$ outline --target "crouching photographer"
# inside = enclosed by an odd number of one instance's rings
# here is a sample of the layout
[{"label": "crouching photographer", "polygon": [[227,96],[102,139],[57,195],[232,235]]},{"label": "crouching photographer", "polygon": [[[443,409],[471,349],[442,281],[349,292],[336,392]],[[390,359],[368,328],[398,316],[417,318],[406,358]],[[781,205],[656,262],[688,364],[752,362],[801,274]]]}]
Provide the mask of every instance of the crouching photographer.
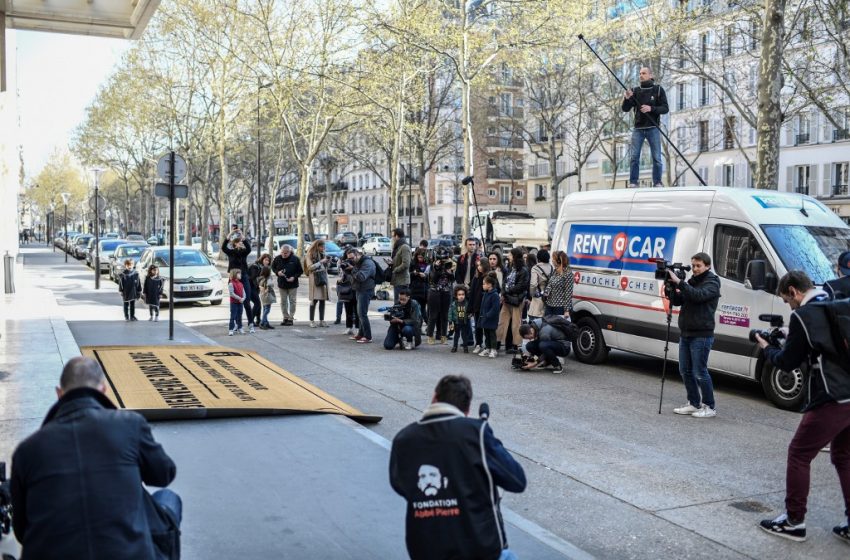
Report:
[{"label": "crouching photographer", "polygon": [[422,316],[419,303],[411,298],[411,290],[407,287],[402,287],[397,290],[399,303],[389,308],[383,317],[390,323],[384,342],[384,349],[391,350],[400,345],[403,350],[410,350],[421,344],[421,334]]},{"label": "crouching photographer", "polygon": [[[831,460],[838,474],[845,506],[845,516],[850,514],[850,357],[846,346],[850,333],[850,301],[828,301],[827,293],[814,287],[812,280],[803,271],[791,271],[780,279],[777,293],[792,309],[787,336],[782,347],[772,344],[758,333],[753,335],[763,350],[765,359],[772,365],[786,371],[791,371],[806,364],[808,368],[807,402],[802,419],[788,447],[786,474],[786,511],[776,518],[761,521],[760,528],[771,534],[799,542],[806,539],[805,517],[810,483],[810,464],[824,446],[830,444]],[[850,545],[847,517],[832,529],[835,536]]]},{"label": "crouching photographer", "polygon": [[552,367],[554,373],[563,373],[563,367],[558,357],[567,357],[570,352],[570,344],[574,337],[572,325],[564,316],[547,316],[540,319],[533,320],[529,323],[520,326],[520,336],[529,341],[525,346],[529,353],[536,356],[543,356],[540,360],[526,362],[524,359],[517,369],[529,370],[538,368]]}]

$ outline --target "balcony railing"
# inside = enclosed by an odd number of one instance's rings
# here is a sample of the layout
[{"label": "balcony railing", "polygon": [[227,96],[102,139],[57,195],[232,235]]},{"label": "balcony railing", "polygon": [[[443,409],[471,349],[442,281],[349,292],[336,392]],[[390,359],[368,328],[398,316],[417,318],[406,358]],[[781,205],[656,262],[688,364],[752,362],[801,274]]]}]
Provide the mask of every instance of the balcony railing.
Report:
[{"label": "balcony railing", "polygon": [[487,177],[489,179],[498,179],[519,180],[523,179],[523,169],[506,170],[502,170],[497,168],[488,168]]},{"label": "balcony railing", "polygon": [[795,192],[799,194],[803,194],[808,195],[809,193],[809,189],[808,185],[802,185],[804,186],[799,186],[795,188]]},{"label": "balcony railing", "polygon": [[810,134],[808,133],[803,133],[801,134],[797,134],[796,137],[796,144],[794,145],[807,144],[810,142]]},{"label": "balcony railing", "polygon": [[850,195],[850,190],[847,184],[843,184],[839,185],[832,185],[831,192],[832,196],[846,196]]},{"label": "balcony railing", "polygon": [[502,117],[509,118],[522,119],[524,114],[524,109],[521,107],[511,107],[506,111],[502,111],[500,107],[492,105],[489,105],[487,111],[487,117]]},{"label": "balcony railing", "polygon": [[485,146],[490,148],[494,147],[501,148],[505,148],[522,149],[524,146],[523,139],[518,137],[498,137],[490,136],[486,138]]},{"label": "balcony railing", "polygon": [[[549,162],[541,162],[533,165],[529,165],[527,169],[527,178],[546,177],[550,177],[550,167]],[[565,161],[556,161],[556,172],[559,176],[567,173],[567,165]]]},{"label": "balcony railing", "polygon": [[833,142],[837,141],[850,139],[850,130],[844,128],[842,129],[837,129],[833,130],[833,136],[832,138]]}]

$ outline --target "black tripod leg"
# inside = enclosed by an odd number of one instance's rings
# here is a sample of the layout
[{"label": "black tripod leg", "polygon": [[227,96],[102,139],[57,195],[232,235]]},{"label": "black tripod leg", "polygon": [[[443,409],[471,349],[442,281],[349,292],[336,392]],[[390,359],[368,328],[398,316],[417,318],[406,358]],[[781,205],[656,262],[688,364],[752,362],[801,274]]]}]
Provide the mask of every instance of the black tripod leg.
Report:
[{"label": "black tripod leg", "polygon": [[662,369],[661,387],[659,401],[658,414],[661,414],[663,398],[664,384],[666,376],[668,354],[669,350],[669,343],[671,326],[672,312],[668,312],[666,318],[667,324],[665,340],[664,355],[664,361]]}]

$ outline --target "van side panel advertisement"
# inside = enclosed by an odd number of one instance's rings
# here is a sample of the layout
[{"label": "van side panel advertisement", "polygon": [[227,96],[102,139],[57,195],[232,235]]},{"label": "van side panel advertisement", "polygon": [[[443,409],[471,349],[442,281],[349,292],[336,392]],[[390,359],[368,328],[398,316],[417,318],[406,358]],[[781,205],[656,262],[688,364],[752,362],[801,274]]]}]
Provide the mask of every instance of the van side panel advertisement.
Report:
[{"label": "van side panel advertisement", "polygon": [[570,229],[567,247],[567,252],[571,265],[590,266],[617,270],[654,272],[657,266],[648,259],[663,259],[672,262],[677,231],[677,227],[661,226],[635,226],[584,224],[573,224]]}]

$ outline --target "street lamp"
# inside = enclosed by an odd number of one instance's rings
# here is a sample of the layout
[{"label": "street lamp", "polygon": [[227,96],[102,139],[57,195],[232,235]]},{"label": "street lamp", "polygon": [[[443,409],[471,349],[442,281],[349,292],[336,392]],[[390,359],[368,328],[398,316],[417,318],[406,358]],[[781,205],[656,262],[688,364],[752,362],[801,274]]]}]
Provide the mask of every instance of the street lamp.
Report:
[{"label": "street lamp", "polygon": [[262,248],[262,235],[260,229],[261,215],[262,209],[260,180],[261,164],[261,150],[260,127],[260,90],[272,86],[272,82],[263,84],[260,75],[257,80],[257,136],[257,160],[256,164],[257,174],[256,184],[257,188],[256,230],[255,234],[257,237],[257,260],[260,260]]},{"label": "street lamp", "polygon": [[95,253],[94,258],[95,282],[95,289],[100,289],[100,270],[99,247],[99,176],[102,171],[100,168],[94,168],[93,171],[95,175],[94,202],[94,234],[95,238],[94,249]]},{"label": "street lamp", "polygon": [[65,263],[69,262],[68,261],[68,232],[67,230],[68,224],[67,207],[71,194],[64,191],[61,195],[64,205],[64,241],[65,259]]}]

